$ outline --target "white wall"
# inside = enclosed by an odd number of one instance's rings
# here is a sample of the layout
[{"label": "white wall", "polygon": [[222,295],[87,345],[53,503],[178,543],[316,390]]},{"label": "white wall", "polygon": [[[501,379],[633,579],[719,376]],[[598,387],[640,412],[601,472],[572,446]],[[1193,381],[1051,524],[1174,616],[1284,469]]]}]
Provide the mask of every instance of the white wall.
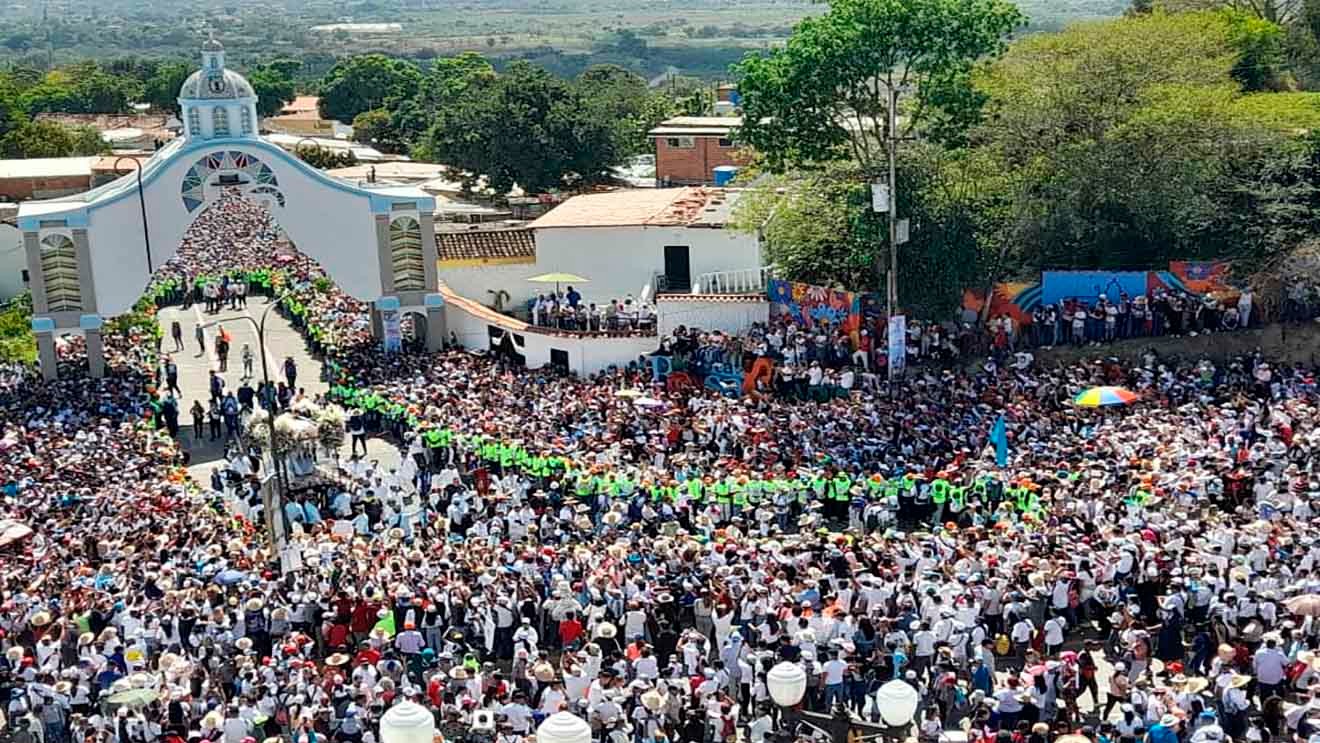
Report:
[{"label": "white wall", "polygon": [[[568,353],[570,369],[581,375],[595,374],[611,365],[623,366],[643,355],[654,352],[658,347],[658,337],[583,338],[555,336],[533,332],[514,332],[525,340],[521,351],[525,357],[527,367],[534,369],[551,364],[551,350],[562,350]],[[446,306],[446,322],[448,330],[454,333],[464,347],[473,350],[490,350],[489,323],[482,318],[472,316],[454,304]]]},{"label": "white wall", "polygon": [[24,291],[26,287],[22,280],[22,271],[27,268],[25,247],[22,240],[22,234],[15,226],[0,223],[0,302],[8,301]]},{"label": "white wall", "polygon": [[442,261],[438,267],[438,277],[458,294],[488,306],[493,305],[494,297],[488,291],[504,290],[509,293],[510,300],[505,303],[505,308],[525,306],[525,301],[540,291],[546,291],[546,285],[528,283],[526,279],[549,271],[535,263],[513,264],[495,264],[467,267],[445,267]]},{"label": "white wall", "polygon": [[[378,299],[381,285],[375,222],[367,195],[328,185],[327,180],[311,175],[276,146],[257,140],[240,143],[218,143],[181,152],[161,168],[149,170],[144,189],[154,267],[160,267],[176,252],[186,229],[201,211],[187,212],[180,195],[184,176],[197,161],[212,152],[236,150],[255,156],[271,168],[285,197],[286,207],[273,209],[275,218],[300,250],[318,261],[344,291],[363,301]],[[95,278],[98,314],[111,317],[126,311],[140,297],[149,280],[143,243],[140,207],[135,189],[125,189],[123,197],[109,203],[94,202],[89,211],[89,242]]]},{"label": "white wall", "polygon": [[764,299],[753,301],[721,301],[694,297],[690,299],[665,299],[657,303],[659,332],[663,335],[668,335],[680,325],[690,328],[696,327],[706,331],[717,330],[733,334],[741,334],[757,322],[764,324],[768,322],[769,302]]},{"label": "white wall", "polygon": [[[591,279],[590,283],[577,287],[586,302],[600,303],[632,294],[635,298],[664,268],[664,246],[669,245],[689,245],[691,277],[694,282],[701,273],[757,268],[763,264],[757,236],[725,229],[670,227],[637,227],[542,228],[535,231],[538,272],[569,272]],[[514,294],[515,299],[526,298],[536,291],[533,285],[524,294]]]}]

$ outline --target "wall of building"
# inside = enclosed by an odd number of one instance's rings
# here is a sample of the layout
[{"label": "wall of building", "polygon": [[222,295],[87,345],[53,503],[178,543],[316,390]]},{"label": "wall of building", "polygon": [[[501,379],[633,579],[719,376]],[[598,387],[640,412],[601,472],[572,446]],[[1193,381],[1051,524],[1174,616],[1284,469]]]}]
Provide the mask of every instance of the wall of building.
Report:
[{"label": "wall of building", "polygon": [[[757,235],[723,229],[676,227],[636,227],[560,228],[538,229],[535,234],[537,255],[536,273],[565,272],[577,274],[592,281],[577,288],[586,302],[600,303],[630,295],[637,298],[645,286],[664,270],[664,248],[668,245],[688,245],[692,280],[703,273],[753,268],[763,265]],[[514,300],[525,299],[537,291],[537,285],[528,284],[521,294],[513,293]]]},{"label": "wall of building", "polygon": [[0,302],[5,302],[23,292],[26,286],[23,280],[23,273],[27,268],[26,252],[23,242],[22,233],[13,225],[0,223]]},{"label": "wall of building", "polygon": [[91,176],[89,175],[0,179],[0,200],[13,201],[20,201],[32,199],[55,198],[87,191],[91,186]]},{"label": "wall of building", "polygon": [[732,300],[694,296],[690,298],[665,298],[657,303],[659,333],[669,335],[680,325],[689,328],[698,328],[709,331],[718,330],[733,334],[741,334],[755,323],[767,323],[769,315],[769,300]]},{"label": "wall of building", "polygon": [[713,182],[715,167],[740,164],[735,160],[736,147],[719,147],[719,137],[709,136],[696,136],[692,148],[676,148],[669,145],[666,137],[656,137],[656,177],[659,182],[677,185],[709,184]]},{"label": "wall of building", "polygon": [[[523,339],[519,351],[524,355],[526,366],[532,369],[550,365],[553,350],[563,350],[568,356],[570,369],[576,373],[586,375],[597,373],[613,365],[622,366],[644,355],[654,352],[658,347],[658,339],[654,337],[591,337],[557,336],[533,332],[513,331],[516,338]],[[448,330],[456,336],[460,344],[470,350],[491,350],[490,321],[470,314],[454,304],[446,306],[446,322]]]},{"label": "wall of building", "polygon": [[507,309],[516,305],[521,306],[537,293],[552,290],[553,286],[529,283],[526,279],[555,269],[547,269],[534,262],[518,263],[502,263],[495,261],[479,264],[452,265],[449,261],[441,261],[438,265],[438,277],[458,294],[485,305],[493,305],[494,299],[492,292],[503,290],[510,295],[504,306]]}]

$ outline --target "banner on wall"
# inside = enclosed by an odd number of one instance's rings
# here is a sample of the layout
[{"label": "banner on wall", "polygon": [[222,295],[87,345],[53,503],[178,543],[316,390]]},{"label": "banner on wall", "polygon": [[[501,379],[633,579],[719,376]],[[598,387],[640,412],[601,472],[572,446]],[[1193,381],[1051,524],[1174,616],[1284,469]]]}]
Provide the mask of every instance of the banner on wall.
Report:
[{"label": "banner on wall", "polygon": [[888,368],[891,376],[903,372],[906,360],[906,319],[904,315],[894,315],[889,318],[888,325]]},{"label": "banner on wall", "polygon": [[401,352],[402,348],[401,313],[397,310],[381,310],[383,329],[383,335],[384,351],[391,353]]}]

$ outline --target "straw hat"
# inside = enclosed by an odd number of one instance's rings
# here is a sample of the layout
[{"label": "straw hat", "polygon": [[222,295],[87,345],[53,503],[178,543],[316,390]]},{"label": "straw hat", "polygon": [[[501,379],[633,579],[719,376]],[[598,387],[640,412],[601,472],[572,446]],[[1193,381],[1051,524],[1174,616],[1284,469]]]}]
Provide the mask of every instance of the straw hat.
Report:
[{"label": "straw hat", "polygon": [[449,670],[449,677],[454,680],[467,680],[469,676],[467,669],[462,666],[457,666]]},{"label": "straw hat", "polygon": [[261,599],[253,597],[247,601],[245,607],[247,611],[260,611],[264,605]]},{"label": "straw hat", "polygon": [[90,632],[84,632],[78,637],[78,646],[84,646],[92,644],[95,640],[95,635]]},{"label": "straw hat", "polygon": [[45,626],[51,623],[52,618],[48,611],[37,611],[29,620],[29,624],[35,627]]},{"label": "straw hat", "polygon": [[547,683],[553,681],[558,675],[554,667],[548,662],[542,661],[533,666],[532,671],[534,677],[541,683]]},{"label": "straw hat", "polygon": [[251,651],[253,646],[253,641],[247,637],[240,637],[235,642],[235,647],[241,652],[246,653]]},{"label": "straw hat", "polygon": [[618,633],[617,628],[612,623],[604,622],[596,626],[595,631],[595,636],[601,638],[608,639],[612,639],[616,637]]},{"label": "straw hat", "polygon": [[1252,680],[1250,676],[1233,673],[1229,684],[1230,688],[1239,688],[1244,687],[1249,684]]},{"label": "straw hat", "polygon": [[347,664],[350,659],[345,653],[334,653],[325,660],[325,664],[328,666],[341,666]]}]

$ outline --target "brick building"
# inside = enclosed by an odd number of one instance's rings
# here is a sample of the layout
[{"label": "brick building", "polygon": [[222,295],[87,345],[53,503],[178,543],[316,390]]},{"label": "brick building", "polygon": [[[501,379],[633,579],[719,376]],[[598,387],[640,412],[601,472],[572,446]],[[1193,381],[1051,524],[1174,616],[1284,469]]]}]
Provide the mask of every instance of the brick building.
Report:
[{"label": "brick building", "polygon": [[707,185],[716,183],[715,169],[724,166],[737,166],[737,148],[731,134],[741,123],[741,117],[677,117],[666,120],[647,134],[655,142],[657,186]]},{"label": "brick building", "polygon": [[[19,201],[61,197],[86,191],[91,188],[93,164],[101,158],[94,156],[80,157],[44,158],[0,160],[0,201]],[[132,164],[126,163],[130,169]]]}]

